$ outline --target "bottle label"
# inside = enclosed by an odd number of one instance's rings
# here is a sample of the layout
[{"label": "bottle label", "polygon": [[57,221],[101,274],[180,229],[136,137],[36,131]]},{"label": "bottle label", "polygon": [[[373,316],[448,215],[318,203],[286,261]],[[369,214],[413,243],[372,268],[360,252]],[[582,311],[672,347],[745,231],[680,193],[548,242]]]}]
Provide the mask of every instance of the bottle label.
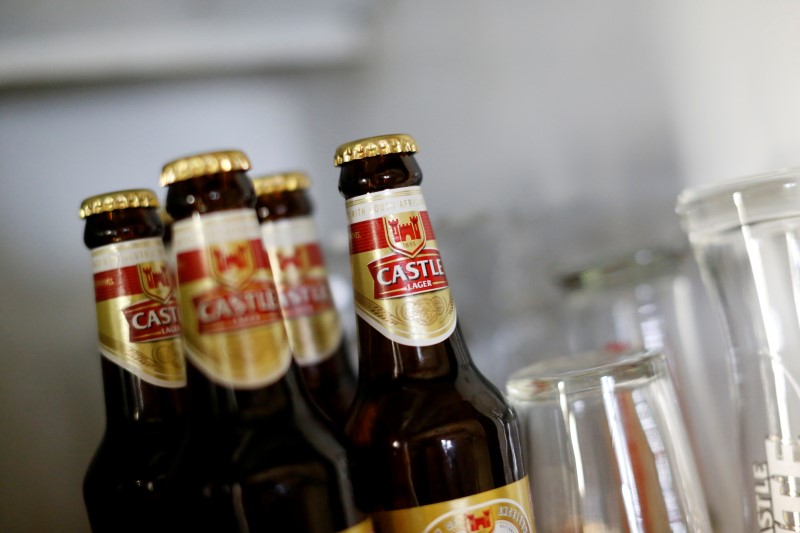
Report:
[{"label": "bottle label", "polygon": [[356,525],[341,531],[340,533],[374,533],[373,523],[371,519],[368,519]]},{"label": "bottle label", "polygon": [[160,238],[149,238],[107,245],[92,250],[92,257],[100,350],[103,356],[145,381],[154,385],[173,388],[185,386],[186,380],[176,299],[162,243]]},{"label": "bottle label", "polygon": [[258,388],[275,382],[285,374],[291,363],[291,352],[282,319],[278,297],[267,254],[264,249],[255,210],[250,209],[235,209],[195,216],[175,222],[173,226],[173,242],[179,286],[180,311],[187,356],[194,365],[210,379],[222,385],[237,388]]},{"label": "bottle label", "polygon": [[800,497],[791,487],[800,477],[800,443],[783,439],[776,435],[771,435],[765,441],[766,461],[753,464],[753,473],[757,519],[760,532],[785,531],[797,531],[800,524]]},{"label": "bottle label", "polygon": [[535,533],[529,485],[527,477],[506,486],[459,499],[407,509],[374,513],[372,517],[378,531],[382,533]]},{"label": "bottle label", "polygon": [[369,324],[393,341],[414,346],[427,346],[446,340],[453,332],[456,325],[456,310],[420,187],[416,186],[371,193],[347,200],[347,211],[350,224],[350,249],[356,313]]},{"label": "bottle label", "polygon": [[261,227],[265,246],[267,250],[278,290],[280,302],[293,354],[297,363],[304,366],[316,364],[332,356],[342,341],[342,332],[338,313],[334,305],[330,289],[324,260],[312,217],[297,217],[290,219],[263,223]]}]

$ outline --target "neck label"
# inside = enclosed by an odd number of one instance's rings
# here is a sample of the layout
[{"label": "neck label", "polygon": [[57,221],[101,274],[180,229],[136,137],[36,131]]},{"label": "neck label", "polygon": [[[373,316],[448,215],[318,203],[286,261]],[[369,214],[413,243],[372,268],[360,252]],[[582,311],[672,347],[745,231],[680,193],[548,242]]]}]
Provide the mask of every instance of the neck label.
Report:
[{"label": "neck label", "polygon": [[342,341],[342,332],[338,313],[334,305],[328,281],[328,276],[313,220],[309,217],[298,217],[274,222],[262,223],[263,240],[273,269],[287,331],[295,360],[302,366],[318,364],[333,355]]},{"label": "neck label", "polygon": [[263,246],[255,211],[250,209],[236,209],[195,216],[176,222],[173,227],[173,238],[179,287],[181,320],[183,324],[187,356],[195,366],[214,382],[233,388],[258,388],[274,383],[286,373],[291,362],[291,354],[268,257]]},{"label": "neck label", "polygon": [[174,289],[160,238],[149,238],[104,246],[92,250],[92,257],[100,350],[103,356],[150,384],[173,388],[186,386],[185,369],[180,338],[181,332]]},{"label": "neck label", "polygon": [[350,250],[356,312],[359,316],[389,339],[402,344],[417,346],[433,345],[447,339],[454,331],[456,324],[456,311],[420,186],[415,186],[372,193],[347,200],[347,209],[350,225]]}]

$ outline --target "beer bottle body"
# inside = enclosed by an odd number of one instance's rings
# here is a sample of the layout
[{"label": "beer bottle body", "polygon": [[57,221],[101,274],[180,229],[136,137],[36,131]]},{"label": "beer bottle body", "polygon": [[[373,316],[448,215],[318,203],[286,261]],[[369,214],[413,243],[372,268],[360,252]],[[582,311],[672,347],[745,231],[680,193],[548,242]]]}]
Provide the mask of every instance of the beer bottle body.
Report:
[{"label": "beer bottle body", "polygon": [[92,254],[106,416],[105,433],[84,478],[83,493],[91,527],[94,532],[115,531],[165,531],[173,510],[166,497],[166,488],[185,434],[185,374],[173,286],[167,274],[166,259],[161,241],[162,227],[155,208],[157,201],[152,191],[137,190],[112,193],[87,199],[80,212],[86,222],[84,241]]},{"label": "beer bottle body", "polygon": [[311,397],[324,414],[338,425],[341,425],[355,393],[355,375],[351,366],[338,312],[333,301],[321,246],[313,219],[313,209],[308,193],[309,181],[305,173],[291,172],[260,177],[253,180],[258,197],[256,209],[262,229],[265,244],[276,279],[288,334],[295,359]]},{"label": "beer bottle body", "polygon": [[[359,346],[359,375],[357,395],[344,429],[352,447],[351,465],[358,504],[371,511],[378,532],[433,530],[450,520],[479,524],[483,519],[475,509],[488,513],[496,520],[506,520],[520,530],[533,530],[529,491],[522,459],[516,416],[497,389],[474,367],[459,327],[439,248],[420,188],[422,174],[410,150],[383,152],[342,161],[339,188],[347,203]],[[501,501],[507,501],[513,518],[502,518]]]}]

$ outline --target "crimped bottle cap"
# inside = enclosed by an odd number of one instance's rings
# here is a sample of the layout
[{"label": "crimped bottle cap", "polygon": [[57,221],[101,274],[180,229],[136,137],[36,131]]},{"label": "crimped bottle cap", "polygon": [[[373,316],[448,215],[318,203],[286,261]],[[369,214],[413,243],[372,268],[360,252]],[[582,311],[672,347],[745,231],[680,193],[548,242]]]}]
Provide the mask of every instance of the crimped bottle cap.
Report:
[{"label": "crimped bottle cap", "polygon": [[130,189],[106,193],[86,198],[81,204],[79,213],[79,217],[83,219],[89,216],[101,213],[131,208],[148,207],[159,207],[159,202],[157,196],[151,189]]},{"label": "crimped bottle cap", "polygon": [[417,152],[417,147],[416,142],[410,135],[404,134],[390,134],[360,139],[343,144],[338,147],[335,153],[334,160],[334,167],[352,161],[382,155],[397,153],[413,153]]},{"label": "crimped bottle cap", "polygon": [[257,177],[252,179],[255,191],[257,195],[285,192],[308,189],[310,185],[310,180],[306,174],[298,171],[278,173]]},{"label": "crimped bottle cap", "polygon": [[202,153],[177,159],[168,163],[163,166],[160,181],[162,187],[181,181],[223,172],[241,171],[250,169],[251,162],[244,152],[236,150]]}]

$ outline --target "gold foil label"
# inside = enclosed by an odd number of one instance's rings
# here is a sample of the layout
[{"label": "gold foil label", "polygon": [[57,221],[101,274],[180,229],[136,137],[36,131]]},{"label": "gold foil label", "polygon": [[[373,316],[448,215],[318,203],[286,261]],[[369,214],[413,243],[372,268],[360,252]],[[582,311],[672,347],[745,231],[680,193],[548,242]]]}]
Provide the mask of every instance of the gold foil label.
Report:
[{"label": "gold foil label", "polygon": [[149,238],[99,247],[92,251],[92,256],[100,351],[103,356],[145,381],[154,385],[173,388],[185,386],[186,382],[184,361],[180,337],[181,332],[174,289],[160,238]]},{"label": "gold foil label", "polygon": [[456,310],[420,187],[415,186],[372,193],[347,200],[347,211],[350,224],[350,250],[356,312],[363,319],[391,340],[407,345],[424,346],[435,344],[448,338],[456,327]]},{"label": "gold foil label", "polygon": [[377,530],[382,533],[535,533],[529,485],[527,477],[500,488],[458,499],[414,508],[374,513],[372,517]]},{"label": "gold foil label", "polygon": [[264,249],[255,210],[236,209],[195,216],[175,222],[173,226],[173,241],[181,303],[180,310],[187,356],[195,366],[210,379],[222,385],[237,388],[257,388],[273,383],[285,374],[291,363],[291,354],[268,257]]},{"label": "gold foil label", "polygon": [[375,533],[372,520],[368,519],[356,525],[341,531],[338,533]]},{"label": "gold foil label", "polygon": [[281,306],[293,354],[299,365],[315,365],[331,356],[342,342],[342,333],[338,313],[334,305],[328,281],[328,276],[313,220],[309,216],[262,223],[263,240],[269,256],[278,289]]}]

